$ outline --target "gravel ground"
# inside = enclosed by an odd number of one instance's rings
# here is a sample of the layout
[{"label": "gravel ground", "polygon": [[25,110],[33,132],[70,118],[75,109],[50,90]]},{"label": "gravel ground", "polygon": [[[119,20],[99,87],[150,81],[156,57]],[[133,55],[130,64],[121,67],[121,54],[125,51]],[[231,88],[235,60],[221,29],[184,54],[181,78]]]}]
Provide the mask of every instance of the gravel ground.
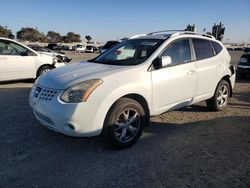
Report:
[{"label": "gravel ground", "polygon": [[104,146],[101,137],[89,138],[71,138],[51,131],[43,127],[36,121],[28,104],[28,97],[32,81],[23,81],[11,83],[5,83],[0,85],[0,176],[0,187],[130,187],[250,187],[250,78],[243,80],[237,80],[234,95],[231,99],[227,109],[220,112],[209,112],[203,102],[198,104],[151,118],[151,125],[146,127],[139,142],[131,148],[120,151],[109,150]]}]

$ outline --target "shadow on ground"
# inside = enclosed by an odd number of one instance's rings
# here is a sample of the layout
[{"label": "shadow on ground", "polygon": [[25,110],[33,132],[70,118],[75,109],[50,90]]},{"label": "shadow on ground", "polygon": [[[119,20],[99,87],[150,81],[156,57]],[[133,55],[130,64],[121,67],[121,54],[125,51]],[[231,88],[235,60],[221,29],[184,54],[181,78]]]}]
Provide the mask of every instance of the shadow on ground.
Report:
[{"label": "shadow on ground", "polygon": [[[0,110],[1,114],[0,133],[0,148],[1,152],[0,159],[0,185],[4,187],[93,187],[149,187],[153,186],[158,187],[162,186],[167,187],[213,187],[250,186],[250,116],[242,116],[222,117],[210,120],[179,124],[152,122],[145,129],[139,142],[131,148],[120,151],[114,151],[106,148],[101,137],[91,138],[71,138],[53,132],[43,127],[36,121],[28,104],[28,99],[30,88],[15,88],[13,89],[0,89]],[[194,105],[192,111],[204,110]]]}]

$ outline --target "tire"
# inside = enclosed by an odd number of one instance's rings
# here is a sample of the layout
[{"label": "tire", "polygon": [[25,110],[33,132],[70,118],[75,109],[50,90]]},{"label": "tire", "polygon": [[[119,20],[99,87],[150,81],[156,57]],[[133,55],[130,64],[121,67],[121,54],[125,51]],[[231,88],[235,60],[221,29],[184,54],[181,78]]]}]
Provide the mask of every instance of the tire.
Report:
[{"label": "tire", "polygon": [[230,94],[230,88],[229,83],[225,80],[221,80],[217,86],[216,90],[215,91],[214,96],[210,99],[206,101],[208,107],[213,111],[218,111],[223,110],[226,106],[227,105]]},{"label": "tire", "polygon": [[142,133],[143,128],[146,126],[148,117],[146,117],[145,112],[141,104],[136,101],[132,99],[126,98],[121,98],[113,105],[107,114],[105,119],[103,133],[104,138],[107,145],[115,149],[124,149],[129,147],[136,143],[140,137]]},{"label": "tire", "polygon": [[48,72],[53,68],[47,65],[46,65],[44,66],[43,66],[39,69],[37,77],[39,77],[39,76],[44,74]]}]

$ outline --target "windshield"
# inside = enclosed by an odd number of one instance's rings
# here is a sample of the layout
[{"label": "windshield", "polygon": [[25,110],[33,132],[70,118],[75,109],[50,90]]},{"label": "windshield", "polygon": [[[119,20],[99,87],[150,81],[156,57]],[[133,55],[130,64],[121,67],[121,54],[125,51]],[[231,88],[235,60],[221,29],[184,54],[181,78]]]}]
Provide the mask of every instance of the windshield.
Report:
[{"label": "windshield", "polygon": [[136,65],[141,63],[145,61],[156,49],[163,41],[164,40],[154,39],[132,39],[134,40],[129,40],[122,42],[119,44],[115,46],[106,52],[97,57],[94,61],[96,63],[108,64],[113,65]]}]

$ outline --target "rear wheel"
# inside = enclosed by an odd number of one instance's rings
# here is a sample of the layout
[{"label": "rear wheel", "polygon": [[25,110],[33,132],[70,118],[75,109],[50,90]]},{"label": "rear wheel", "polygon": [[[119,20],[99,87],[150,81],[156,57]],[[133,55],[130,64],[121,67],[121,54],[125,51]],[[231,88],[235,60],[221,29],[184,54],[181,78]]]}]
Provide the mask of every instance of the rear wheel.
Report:
[{"label": "rear wheel", "polygon": [[226,106],[227,105],[230,94],[230,88],[229,83],[225,80],[221,80],[218,85],[215,92],[213,97],[210,99],[206,101],[207,105],[210,109],[214,111],[218,111],[224,109]]},{"label": "rear wheel", "polygon": [[122,149],[127,148],[131,146],[137,142],[142,133],[142,131],[144,127],[147,123],[147,119],[143,107],[136,101],[132,99],[126,98],[121,98],[114,104],[108,113],[105,120],[104,125],[103,135],[107,144],[112,147],[116,149]]}]

